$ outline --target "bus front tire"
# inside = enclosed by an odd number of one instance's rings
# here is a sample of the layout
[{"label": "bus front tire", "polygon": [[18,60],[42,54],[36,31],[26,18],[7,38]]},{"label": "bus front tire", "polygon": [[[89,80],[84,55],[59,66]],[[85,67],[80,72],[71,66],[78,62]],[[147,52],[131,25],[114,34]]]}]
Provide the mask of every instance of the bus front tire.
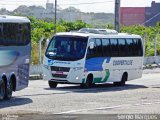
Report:
[{"label": "bus front tire", "polygon": [[127,73],[124,73],[122,77],[120,82],[114,82],[114,86],[124,86],[126,81],[127,81],[128,77]]},{"label": "bus front tire", "polygon": [[3,98],[7,100],[11,99],[13,91],[13,84],[12,80],[11,80],[8,85],[8,86],[7,88],[7,84],[5,90],[6,90],[5,94],[5,98]]},{"label": "bus front tire", "polygon": [[4,80],[1,81],[0,90],[0,100],[2,100],[6,97],[5,96],[6,91],[5,84]]},{"label": "bus front tire", "polygon": [[58,84],[57,82],[52,81],[48,81],[49,87],[52,88],[56,88]]},{"label": "bus front tire", "polygon": [[80,88],[86,88],[84,89],[90,88],[94,85],[93,80],[93,76],[91,75],[90,74],[87,78],[86,83],[82,83],[80,86],[82,87]]}]

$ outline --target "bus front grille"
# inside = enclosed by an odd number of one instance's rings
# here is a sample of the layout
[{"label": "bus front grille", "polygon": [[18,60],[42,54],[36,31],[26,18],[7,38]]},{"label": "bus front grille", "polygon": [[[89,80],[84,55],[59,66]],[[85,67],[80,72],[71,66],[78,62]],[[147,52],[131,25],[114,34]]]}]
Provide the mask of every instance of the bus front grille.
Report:
[{"label": "bus front grille", "polygon": [[51,81],[57,82],[60,83],[70,83],[66,80],[64,80],[52,79]]},{"label": "bus front grille", "polygon": [[61,67],[51,66],[51,71],[58,71],[65,72],[69,72],[70,68],[68,67]]},{"label": "bus front grille", "polygon": [[53,77],[58,78],[67,78],[67,75],[61,74],[52,74]]}]

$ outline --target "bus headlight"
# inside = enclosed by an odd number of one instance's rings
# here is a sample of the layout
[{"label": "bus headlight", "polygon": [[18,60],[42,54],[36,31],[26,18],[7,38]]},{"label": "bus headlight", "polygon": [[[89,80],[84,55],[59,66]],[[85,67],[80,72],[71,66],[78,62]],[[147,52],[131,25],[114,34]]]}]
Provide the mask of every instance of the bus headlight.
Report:
[{"label": "bus headlight", "polygon": [[76,79],[77,80],[80,78],[77,76]]}]

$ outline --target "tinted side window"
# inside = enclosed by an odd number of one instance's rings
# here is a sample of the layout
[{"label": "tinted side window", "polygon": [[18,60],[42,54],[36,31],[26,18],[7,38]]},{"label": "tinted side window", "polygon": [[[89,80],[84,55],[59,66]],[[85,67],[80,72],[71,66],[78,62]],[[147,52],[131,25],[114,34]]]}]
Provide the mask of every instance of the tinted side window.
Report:
[{"label": "tinted side window", "polygon": [[0,45],[5,46],[15,46],[28,45],[26,44],[30,43],[31,37],[30,28],[30,24],[28,23],[19,24],[17,23],[1,23],[0,26]]},{"label": "tinted side window", "polygon": [[142,45],[143,47],[141,39],[137,39],[138,41],[138,52],[139,56],[143,56],[143,48]]},{"label": "tinted side window", "polygon": [[102,44],[101,39],[96,39],[96,50],[97,48],[96,55],[98,57],[102,57]]},{"label": "tinted side window", "polygon": [[[87,60],[89,58],[96,57],[96,46],[92,49],[91,50],[88,46],[87,55]],[[90,39],[89,42],[94,42],[95,46],[96,44],[95,39]]]},{"label": "tinted side window", "polygon": [[110,57],[110,51],[111,53],[110,46],[110,40],[108,39],[102,39],[103,51],[103,55],[106,57]]},{"label": "tinted side window", "polygon": [[27,45],[30,41],[30,25],[28,24],[19,24],[19,30],[18,28],[20,38],[19,41],[19,45]]},{"label": "tinted side window", "polygon": [[4,24],[0,23],[0,41],[1,43],[0,44],[3,44],[3,38],[4,40],[3,35],[3,25]]},{"label": "tinted side window", "polygon": [[118,57],[119,55],[119,48],[117,39],[110,39],[111,51],[111,56],[114,57]]},{"label": "tinted side window", "polygon": [[143,56],[143,51],[141,39],[133,39],[134,45],[134,56]]},{"label": "tinted side window", "polygon": [[127,56],[134,56],[134,44],[132,39],[126,39],[127,51]]},{"label": "tinted side window", "polygon": [[126,56],[126,44],[125,39],[118,39],[119,49],[119,56],[124,57]]},{"label": "tinted side window", "polygon": [[90,42],[94,42],[94,46],[95,45],[93,49],[88,48],[87,54],[87,58],[98,57],[102,57],[102,44],[101,39],[91,39]]}]

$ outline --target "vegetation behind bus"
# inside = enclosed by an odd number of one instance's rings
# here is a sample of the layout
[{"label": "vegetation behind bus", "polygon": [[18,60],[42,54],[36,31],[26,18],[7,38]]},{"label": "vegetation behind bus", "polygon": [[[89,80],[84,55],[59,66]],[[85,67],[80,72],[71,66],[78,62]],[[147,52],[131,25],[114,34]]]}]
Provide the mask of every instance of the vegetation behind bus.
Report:
[{"label": "vegetation behind bus", "polygon": [[[39,64],[38,57],[38,43],[42,35],[46,38],[44,39],[50,38],[53,36],[54,30],[54,26],[53,21],[50,21],[37,19],[34,17],[29,17],[30,21],[31,19],[32,33],[32,58],[31,63],[34,64]],[[121,32],[135,34],[141,35],[143,37],[147,32],[147,35],[145,47],[146,51],[145,56],[153,56],[154,54],[154,39],[156,35],[156,34],[160,29],[160,21],[156,26],[152,27],[146,27],[141,25],[127,26],[129,27],[123,26],[121,26]],[[91,27],[89,28],[95,27],[91,25],[84,22],[80,20],[74,22],[70,22],[62,20],[59,20],[57,26],[57,32],[64,32],[78,30],[82,28]],[[106,28],[113,29],[114,27],[115,26],[106,24],[101,27]],[[43,44],[43,48],[42,50],[44,54],[45,48],[45,40]],[[158,52],[159,55],[160,53],[160,45],[158,45],[157,50]],[[159,44],[160,43],[160,34],[158,37],[157,44]],[[42,56],[43,58],[43,53]]]}]

